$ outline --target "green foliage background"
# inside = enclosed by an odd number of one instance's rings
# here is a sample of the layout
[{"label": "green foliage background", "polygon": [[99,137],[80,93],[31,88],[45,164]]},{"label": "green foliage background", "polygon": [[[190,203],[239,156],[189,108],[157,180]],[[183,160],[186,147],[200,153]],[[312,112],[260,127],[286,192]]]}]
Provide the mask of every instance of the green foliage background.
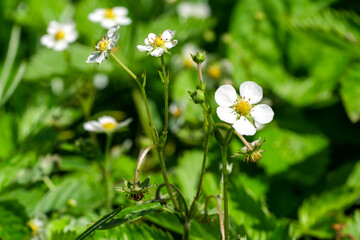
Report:
[{"label": "green foliage background", "polygon": [[[245,236],[250,239],[360,239],[360,139],[360,4],[353,1],[319,0],[270,0],[208,1],[213,14],[207,19],[181,19],[176,10],[180,1],[171,2],[142,0],[117,1],[67,0],[28,0],[24,1],[2,0],[0,4],[0,44],[2,48],[0,54],[0,239],[73,239],[106,213],[103,205],[104,191],[96,161],[102,158],[102,151],[95,151],[83,126],[84,121],[108,114],[120,120],[130,117],[134,119],[128,131],[117,134],[114,139],[112,172],[117,186],[121,186],[123,179],[132,180],[139,151],[151,144],[146,117],[140,94],[131,78],[110,59],[101,65],[84,63],[94,46],[106,32],[99,24],[90,22],[86,16],[98,7],[126,6],[134,23],[120,28],[119,52],[115,54],[138,75],[147,70],[147,92],[156,127],[161,128],[163,110],[162,85],[157,72],[160,68],[160,60],[137,51],[136,45],[141,44],[150,32],[160,34],[166,29],[176,30],[175,38],[180,42],[164,59],[170,70],[171,101],[182,107],[182,115],[170,117],[171,131],[165,153],[171,182],[181,188],[187,201],[193,200],[200,173],[202,156],[202,109],[191,102],[187,92],[195,89],[198,79],[196,69],[185,64],[181,57],[186,44],[191,43],[206,51],[208,58],[203,70],[210,97],[220,85],[232,82],[236,89],[243,81],[254,81],[263,87],[266,103],[271,104],[275,114],[274,120],[250,139],[266,138],[264,157],[257,164],[243,162],[231,157],[233,170],[230,176],[230,208],[232,237]],[[137,220],[106,231],[97,231],[89,239],[181,239],[182,228],[180,222],[169,213],[155,211]],[[79,37],[66,51],[67,55],[41,46],[39,40],[51,20],[62,21],[70,18],[75,21]],[[209,150],[209,161],[203,187],[202,204],[206,196],[220,193],[220,149],[213,138]],[[210,202],[210,220],[199,217],[191,226],[192,239],[221,239],[215,201]],[[162,184],[159,163],[150,155],[141,171],[140,179],[151,176],[151,183]],[[93,80],[95,73],[105,73],[109,79],[109,85],[101,90],[94,88]],[[116,206],[134,206],[122,193],[116,191],[114,202]],[[231,155],[244,146],[235,138],[231,144]],[[94,102],[90,113],[83,109],[84,99]],[[43,223],[34,231],[30,226],[36,219]],[[104,136],[99,135],[100,150],[104,147]],[[64,85],[61,89],[54,84],[59,81]],[[211,96],[213,109],[216,104]]]}]

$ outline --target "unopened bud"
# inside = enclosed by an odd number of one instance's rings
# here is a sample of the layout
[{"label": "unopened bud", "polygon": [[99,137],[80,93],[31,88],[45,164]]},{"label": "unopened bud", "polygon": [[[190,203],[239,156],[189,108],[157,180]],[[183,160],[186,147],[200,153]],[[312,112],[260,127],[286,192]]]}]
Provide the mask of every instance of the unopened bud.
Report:
[{"label": "unopened bud", "polygon": [[203,91],[198,89],[199,90],[192,91],[194,92],[188,91],[188,92],[190,96],[194,102],[194,103],[199,104],[203,103],[205,100],[205,95]]},{"label": "unopened bud", "polygon": [[206,54],[207,53],[198,51],[194,54],[190,54],[192,58],[195,63],[200,64],[203,62],[204,62],[204,61],[206,57]]}]

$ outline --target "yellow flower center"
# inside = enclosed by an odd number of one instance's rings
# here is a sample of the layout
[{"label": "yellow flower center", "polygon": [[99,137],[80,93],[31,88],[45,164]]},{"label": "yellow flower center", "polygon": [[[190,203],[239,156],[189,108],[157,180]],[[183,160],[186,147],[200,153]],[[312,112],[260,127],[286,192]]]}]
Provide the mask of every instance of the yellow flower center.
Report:
[{"label": "yellow flower center", "polygon": [[64,38],[65,36],[65,35],[64,31],[60,30],[56,32],[58,33],[55,34],[55,40],[60,40]]},{"label": "yellow flower center", "polygon": [[117,123],[109,122],[107,123],[103,123],[102,126],[104,128],[108,131],[110,131],[116,127]]},{"label": "yellow flower center", "polygon": [[29,223],[28,221],[28,227],[29,225],[31,229],[34,236],[37,232],[38,230],[38,227],[35,225],[34,221],[30,221]]},{"label": "yellow flower center", "polygon": [[174,107],[176,108],[172,111],[172,115],[176,118],[180,116],[182,112],[180,108],[181,107]]},{"label": "yellow flower center", "polygon": [[103,51],[107,51],[108,47],[108,46],[110,43],[107,38],[106,36],[105,38],[104,38],[99,42],[98,46],[98,50]]},{"label": "yellow flower center", "polygon": [[114,19],[116,16],[112,10],[112,9],[107,8],[105,11],[104,16],[105,14],[105,18]]},{"label": "yellow flower center", "polygon": [[154,40],[155,46],[160,47],[162,47],[164,45],[165,41],[161,38],[157,36],[155,36],[155,42]]},{"label": "yellow flower center", "polygon": [[221,70],[219,66],[220,65],[215,64],[211,66],[210,66],[208,70],[208,73],[211,77],[216,79],[220,77],[221,75]]},{"label": "yellow flower center", "polygon": [[235,109],[237,113],[243,116],[244,116],[250,113],[250,110],[251,108],[248,102],[239,100],[241,101],[236,100]]}]

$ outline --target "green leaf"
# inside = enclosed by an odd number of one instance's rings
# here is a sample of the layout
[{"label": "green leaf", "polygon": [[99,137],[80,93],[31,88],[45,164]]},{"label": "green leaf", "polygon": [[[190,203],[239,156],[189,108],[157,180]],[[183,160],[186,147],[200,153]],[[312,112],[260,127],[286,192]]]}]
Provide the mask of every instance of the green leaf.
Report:
[{"label": "green leaf", "polygon": [[343,231],[345,235],[350,235],[354,238],[351,239],[360,239],[360,210],[356,210],[354,213],[353,218],[348,221],[347,222],[345,226],[344,231]]},{"label": "green leaf", "polygon": [[31,236],[31,230],[27,223],[29,220],[24,208],[21,204],[16,201],[0,201],[0,239],[26,239]]},{"label": "green leaf", "polygon": [[183,193],[185,198],[189,201],[193,199],[195,195],[201,170],[202,163],[203,157],[203,152],[197,150],[195,151],[187,151],[180,157],[178,161],[179,165],[176,169],[176,173],[177,181]]},{"label": "green leaf", "polygon": [[0,191],[1,191],[6,187],[12,183],[18,176],[19,172],[24,168],[35,164],[36,160],[35,154],[33,153],[26,153],[28,154],[23,154],[15,155],[14,157],[8,158],[0,162]]},{"label": "green leaf", "polygon": [[329,218],[335,214],[344,210],[351,205],[358,199],[359,195],[359,190],[346,187],[342,187],[326,192],[325,192],[318,196],[314,196],[304,201],[301,207],[299,208],[298,213],[299,222],[303,232],[311,235],[315,233],[316,228],[315,227],[325,221],[329,220]]},{"label": "green leaf", "polygon": [[115,227],[124,223],[131,222],[139,219],[145,215],[151,212],[162,209],[163,207],[160,203],[156,202],[154,202],[150,203],[142,204],[122,209],[118,215],[117,213],[117,218],[112,219],[110,222],[104,223],[101,224],[98,229],[106,229]]},{"label": "green leaf", "polygon": [[148,226],[144,224],[138,225],[140,224],[126,224],[128,225],[123,225],[119,227],[104,231],[97,231],[94,235],[94,240],[100,240],[104,239],[111,240],[125,239],[148,240],[173,240],[172,236],[168,233],[161,230],[153,226]]},{"label": "green leaf", "polygon": [[15,150],[16,141],[15,143],[15,141],[16,137],[14,131],[15,123],[15,119],[12,114],[9,114],[1,113],[0,120],[0,127],[1,125],[0,132],[0,158],[5,158],[9,156],[11,152]]},{"label": "green leaf", "polygon": [[358,122],[360,119],[360,97],[359,99],[360,93],[360,65],[357,65],[357,66],[350,68],[347,73],[341,80],[341,87],[340,91],[341,97],[345,107],[346,112],[350,120],[354,123]]},{"label": "green leaf", "polygon": [[64,75],[67,71],[67,64],[64,56],[62,52],[53,51],[52,49],[43,48],[35,55],[31,57],[29,64],[25,72],[24,77],[25,79],[34,80],[41,79],[45,80],[49,80],[49,77],[56,75]]},{"label": "green leaf", "polygon": [[264,157],[257,163],[263,167],[268,175],[272,175],[284,172],[291,166],[304,161],[309,157],[324,150],[329,144],[326,137],[316,134],[299,134],[288,130],[276,128],[268,126],[267,128],[257,133],[268,140],[263,146],[264,151],[265,149]]},{"label": "green leaf", "polygon": [[360,161],[358,161],[353,168],[352,172],[350,174],[347,179],[346,184],[347,186],[356,188],[360,188]]}]

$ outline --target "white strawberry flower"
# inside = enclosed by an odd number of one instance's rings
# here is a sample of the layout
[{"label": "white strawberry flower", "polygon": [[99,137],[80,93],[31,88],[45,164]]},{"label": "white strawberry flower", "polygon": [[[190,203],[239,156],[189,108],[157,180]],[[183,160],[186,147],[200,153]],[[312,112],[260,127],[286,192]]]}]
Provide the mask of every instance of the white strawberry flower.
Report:
[{"label": "white strawberry flower", "polygon": [[240,85],[240,97],[238,97],[235,89],[230,85],[223,85],[218,88],[215,93],[215,100],[219,106],[217,109],[217,115],[221,120],[231,124],[238,133],[242,135],[254,135],[256,132],[257,125],[269,123],[273,120],[274,113],[270,106],[263,104],[254,105],[259,102],[260,102],[263,96],[262,88],[254,82],[250,81],[246,81]]},{"label": "white strawberry flower", "polygon": [[95,52],[90,55],[85,62],[90,63],[102,63],[107,56],[113,47],[114,48],[119,38],[119,34],[117,33],[120,26],[116,25],[110,28],[106,36],[102,38],[100,42],[95,46]]},{"label": "white strawberry flower", "polygon": [[77,31],[75,29],[75,24],[71,21],[64,23],[59,23],[55,21],[51,21],[48,26],[47,28],[47,32],[48,34],[41,37],[40,41],[42,45],[46,46],[48,48],[53,49],[56,51],[62,51],[66,49],[70,43],[74,42],[77,39],[78,35]]},{"label": "white strawberry flower", "polygon": [[96,122],[95,120],[89,121],[84,123],[84,129],[91,132],[102,133],[108,133],[106,134],[112,133],[118,130],[127,126],[133,120],[130,118],[121,122],[117,122],[113,117],[109,116],[101,116]]},{"label": "white strawberry flower", "polygon": [[159,37],[153,33],[150,33],[146,39],[145,40],[145,45],[137,45],[138,50],[142,52],[146,51],[149,54],[156,57],[161,57],[164,52],[169,54],[171,53],[167,50],[173,48],[178,42],[178,40],[171,40],[176,32],[171,30],[167,29]]},{"label": "white strawberry flower", "polygon": [[117,25],[127,25],[131,24],[132,20],[131,19],[127,17],[128,11],[128,9],[124,7],[115,7],[111,9],[109,8],[103,8],[97,9],[88,15],[88,19],[93,22],[100,22],[100,23],[103,28],[110,29],[112,26]]}]

